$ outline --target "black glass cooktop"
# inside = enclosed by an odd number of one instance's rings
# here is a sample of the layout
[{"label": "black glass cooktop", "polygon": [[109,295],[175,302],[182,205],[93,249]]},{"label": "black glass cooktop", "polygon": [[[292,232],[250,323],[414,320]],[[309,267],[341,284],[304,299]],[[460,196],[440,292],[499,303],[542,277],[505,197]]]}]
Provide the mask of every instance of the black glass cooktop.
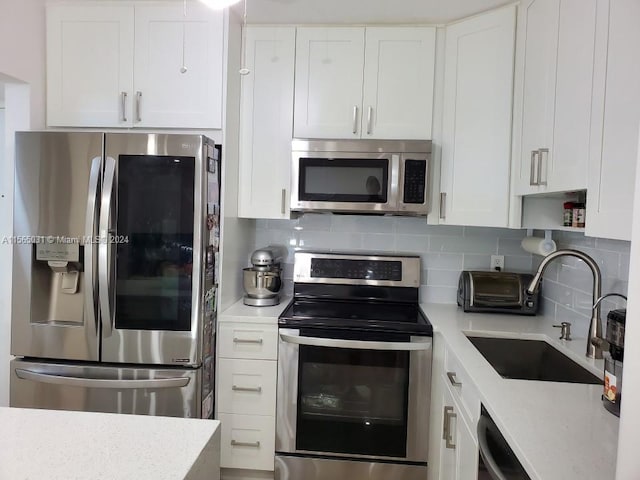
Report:
[{"label": "black glass cooktop", "polygon": [[418,335],[432,335],[432,326],[417,304],[409,304],[377,302],[319,300],[308,300],[294,299],[279,318],[279,326],[283,327],[304,328],[322,328],[406,333]]}]

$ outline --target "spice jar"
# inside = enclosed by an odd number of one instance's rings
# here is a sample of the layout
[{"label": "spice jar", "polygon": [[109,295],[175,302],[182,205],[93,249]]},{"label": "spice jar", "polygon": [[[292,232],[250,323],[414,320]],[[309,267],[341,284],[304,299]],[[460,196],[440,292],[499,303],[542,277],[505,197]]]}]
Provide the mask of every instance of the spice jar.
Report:
[{"label": "spice jar", "polygon": [[572,218],[572,226],[579,228],[585,228],[585,203],[574,203],[573,207]]},{"label": "spice jar", "polygon": [[563,226],[564,226],[570,227],[574,225],[572,224],[573,214],[574,202],[565,202],[563,205],[564,210],[563,211]]}]

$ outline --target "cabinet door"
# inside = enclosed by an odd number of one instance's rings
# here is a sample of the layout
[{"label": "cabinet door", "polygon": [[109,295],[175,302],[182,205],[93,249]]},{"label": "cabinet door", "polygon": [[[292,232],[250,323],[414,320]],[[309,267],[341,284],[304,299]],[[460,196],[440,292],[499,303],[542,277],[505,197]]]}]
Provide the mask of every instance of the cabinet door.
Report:
[{"label": "cabinet door", "polygon": [[293,116],[295,42],[295,27],[248,27],[246,33],[246,64],[250,72],[241,78],[240,167],[238,190],[239,194],[239,216],[250,218],[289,218],[289,194]]},{"label": "cabinet door", "polygon": [[135,6],[135,64],[133,125],[143,127],[212,128],[222,128],[222,89],[223,11],[215,11],[191,1],[187,7],[185,17],[182,2],[164,6]]},{"label": "cabinet door", "polygon": [[519,54],[517,59],[515,96],[516,100],[514,131],[514,157],[517,161],[516,172],[516,193],[520,194],[535,193],[541,190],[536,184],[544,172],[539,171],[540,159],[539,148],[550,148],[553,131],[557,45],[560,0],[530,0],[520,5],[520,17],[518,23],[518,48]]},{"label": "cabinet door", "polygon": [[624,240],[631,240],[631,221],[633,214],[634,183],[638,154],[638,127],[640,121],[640,63],[636,60],[638,47],[640,43],[640,30],[636,21],[640,18],[640,3],[636,0],[617,0],[610,5],[608,33],[608,54],[606,70],[606,91],[603,116],[604,122],[601,156],[592,156],[590,160],[586,228],[586,235]]},{"label": "cabinet door", "polygon": [[364,28],[342,28],[306,27],[297,29],[295,79],[294,136],[300,138],[360,138],[364,57]]},{"label": "cabinet door", "polygon": [[511,119],[515,25],[515,5],[454,24],[446,28],[444,106],[441,175],[441,188],[443,204],[441,208],[441,223],[467,225],[505,227],[508,223],[511,135]]},{"label": "cabinet door", "polygon": [[439,466],[439,471],[438,480],[450,480],[459,478],[457,470],[459,466],[457,447],[457,443],[459,415],[454,406],[454,399],[449,389],[445,387],[443,390],[443,422],[440,426],[441,432]]},{"label": "cabinet door", "polygon": [[[603,6],[609,0],[561,0],[559,11],[558,42],[556,55],[557,63],[556,71],[553,134],[550,143],[539,145],[549,149],[549,155],[543,152],[540,159],[542,172],[543,183],[547,182],[547,191],[561,191],[578,190],[587,188],[587,172],[590,149],[592,118],[592,102],[602,95],[601,91],[594,90],[594,56],[596,44],[596,34],[597,8]],[[602,16],[605,21],[607,16],[603,11]]]},{"label": "cabinet door", "polygon": [[424,27],[408,28],[378,27],[367,27],[366,32],[366,40],[363,103],[362,137],[384,139],[431,139],[435,56],[435,28]]},{"label": "cabinet door", "polygon": [[456,480],[477,480],[478,476],[478,459],[479,453],[476,435],[472,429],[467,423],[464,417],[460,416],[457,420],[456,431]]},{"label": "cabinet door", "polygon": [[133,53],[132,49],[134,34],[133,7],[77,6],[49,5],[47,12],[47,126],[117,127],[131,125],[132,115],[131,108],[133,76]]}]

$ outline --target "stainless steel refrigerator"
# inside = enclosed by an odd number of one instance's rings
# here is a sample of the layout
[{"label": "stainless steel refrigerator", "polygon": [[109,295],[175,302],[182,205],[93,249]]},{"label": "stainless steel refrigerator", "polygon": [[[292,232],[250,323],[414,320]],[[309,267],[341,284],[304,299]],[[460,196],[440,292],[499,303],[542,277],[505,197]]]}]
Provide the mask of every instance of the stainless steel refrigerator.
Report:
[{"label": "stainless steel refrigerator", "polygon": [[10,399],[10,406],[207,418],[213,417],[213,350],[215,330],[216,267],[219,237],[220,191],[219,149],[209,138],[197,135],[81,132],[17,132],[16,149],[11,351]]}]

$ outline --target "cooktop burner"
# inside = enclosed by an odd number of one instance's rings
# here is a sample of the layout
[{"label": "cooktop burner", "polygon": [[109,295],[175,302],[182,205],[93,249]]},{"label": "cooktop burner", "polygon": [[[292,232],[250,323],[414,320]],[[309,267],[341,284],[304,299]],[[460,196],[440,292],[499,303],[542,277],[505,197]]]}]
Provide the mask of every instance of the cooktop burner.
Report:
[{"label": "cooktop burner", "polygon": [[299,328],[304,327],[377,331],[406,333],[421,335],[432,335],[432,326],[417,304],[397,304],[374,302],[357,302],[322,300],[306,300],[294,299],[279,318],[279,326]]}]

